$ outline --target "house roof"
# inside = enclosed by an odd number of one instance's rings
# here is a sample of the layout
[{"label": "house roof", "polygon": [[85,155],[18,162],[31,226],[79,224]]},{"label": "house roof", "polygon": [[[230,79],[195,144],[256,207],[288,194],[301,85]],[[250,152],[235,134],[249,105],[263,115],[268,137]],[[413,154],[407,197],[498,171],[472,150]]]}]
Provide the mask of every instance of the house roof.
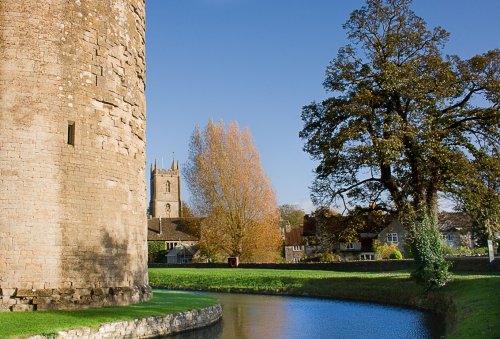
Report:
[{"label": "house roof", "polygon": [[285,246],[289,246],[298,245],[302,244],[303,240],[303,228],[299,227],[295,228],[294,228],[289,232],[285,233]]},{"label": "house roof", "polygon": [[443,232],[458,231],[464,230],[468,230],[472,228],[472,221],[470,217],[466,213],[460,212],[440,212],[438,218],[439,222],[438,223],[439,230]]},{"label": "house roof", "polygon": [[168,252],[166,256],[169,257],[174,257],[180,255],[188,255],[193,256],[196,252],[198,250],[198,246],[196,245],[178,245]]},{"label": "house roof", "polygon": [[376,239],[378,237],[378,233],[365,233],[362,232],[358,233],[359,238],[362,239]]},{"label": "house roof", "polygon": [[150,218],[148,221],[148,240],[180,241],[199,241],[199,227],[202,220],[201,218]]},{"label": "house roof", "polygon": [[380,237],[381,235],[385,237],[387,233],[391,233],[394,232],[398,233],[402,233],[402,234],[406,232],[405,228],[399,219],[392,219],[387,225],[387,226],[382,229],[378,234]]},{"label": "house roof", "polygon": [[312,236],[316,235],[318,223],[320,224],[324,232],[329,232],[333,234],[342,232],[344,230],[351,227],[357,231],[355,232],[365,235],[370,236],[379,232],[390,223],[391,219],[384,217],[383,218],[377,217],[371,214],[362,216],[355,218],[351,216],[346,216],[335,214],[325,217],[318,217],[306,215],[304,216],[303,231],[303,236]]}]

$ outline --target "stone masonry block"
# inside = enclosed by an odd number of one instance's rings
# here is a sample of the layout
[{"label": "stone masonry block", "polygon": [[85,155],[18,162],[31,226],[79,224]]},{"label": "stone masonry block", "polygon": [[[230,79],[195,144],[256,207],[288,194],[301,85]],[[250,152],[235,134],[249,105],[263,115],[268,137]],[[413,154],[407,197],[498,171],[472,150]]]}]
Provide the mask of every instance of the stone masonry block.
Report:
[{"label": "stone masonry block", "polygon": [[2,295],[5,297],[10,297],[15,295],[17,289],[13,288],[2,288]]},{"label": "stone masonry block", "polygon": [[32,297],[37,296],[37,294],[36,290],[32,289],[18,289],[16,295],[18,297]]},{"label": "stone masonry block", "polygon": [[60,295],[71,295],[75,293],[75,289],[69,288],[61,288],[57,290]]},{"label": "stone masonry block", "polygon": [[12,311],[17,311],[17,312],[21,311],[30,312],[28,311],[33,311],[35,310],[35,306],[34,305],[24,304],[16,304],[11,307]]},{"label": "stone masonry block", "polygon": [[41,290],[36,290],[36,293],[37,297],[49,297],[53,294],[53,290],[51,289],[39,289]]}]

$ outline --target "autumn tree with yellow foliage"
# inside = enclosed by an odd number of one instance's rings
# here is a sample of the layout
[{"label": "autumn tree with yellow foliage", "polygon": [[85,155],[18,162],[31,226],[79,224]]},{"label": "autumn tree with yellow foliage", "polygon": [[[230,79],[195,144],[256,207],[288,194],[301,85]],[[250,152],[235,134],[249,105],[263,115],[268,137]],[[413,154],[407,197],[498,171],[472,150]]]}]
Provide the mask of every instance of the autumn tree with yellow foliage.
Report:
[{"label": "autumn tree with yellow foliage", "polygon": [[222,260],[230,256],[239,256],[241,261],[249,262],[254,261],[267,262],[274,261],[278,257],[281,240],[279,226],[279,210],[274,192],[270,181],[262,170],[259,153],[253,144],[250,133],[247,129],[241,131],[234,121],[226,127],[222,121],[215,123],[211,120],[203,130],[197,126],[192,135],[188,162],[183,171],[192,195],[192,205],[197,213],[205,217],[201,229],[200,247],[203,255],[216,260]]}]

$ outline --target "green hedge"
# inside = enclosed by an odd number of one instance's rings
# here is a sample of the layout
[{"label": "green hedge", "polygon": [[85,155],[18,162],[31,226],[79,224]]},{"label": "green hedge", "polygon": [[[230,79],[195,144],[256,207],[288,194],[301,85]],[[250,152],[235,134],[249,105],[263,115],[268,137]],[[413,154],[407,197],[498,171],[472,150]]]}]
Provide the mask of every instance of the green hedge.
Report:
[{"label": "green hedge", "polygon": [[167,252],[166,249],[165,241],[148,241],[148,258],[150,262],[166,262],[166,258],[165,256]]}]

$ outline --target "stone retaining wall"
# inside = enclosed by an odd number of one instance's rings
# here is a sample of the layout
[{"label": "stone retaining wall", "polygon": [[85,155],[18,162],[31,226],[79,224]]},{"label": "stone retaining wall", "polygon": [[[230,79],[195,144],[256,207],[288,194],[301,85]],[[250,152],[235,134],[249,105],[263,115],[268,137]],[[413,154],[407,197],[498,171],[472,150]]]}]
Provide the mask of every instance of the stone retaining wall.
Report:
[{"label": "stone retaining wall", "polygon": [[[66,339],[77,338],[132,338],[152,338],[186,331],[208,326],[220,320],[222,316],[222,307],[219,303],[205,308],[165,315],[166,316],[150,317],[125,321],[118,321],[101,325],[98,329],[82,328],[58,332],[55,338],[62,338]],[[41,339],[47,337],[42,335],[29,337],[29,339]]]}]

